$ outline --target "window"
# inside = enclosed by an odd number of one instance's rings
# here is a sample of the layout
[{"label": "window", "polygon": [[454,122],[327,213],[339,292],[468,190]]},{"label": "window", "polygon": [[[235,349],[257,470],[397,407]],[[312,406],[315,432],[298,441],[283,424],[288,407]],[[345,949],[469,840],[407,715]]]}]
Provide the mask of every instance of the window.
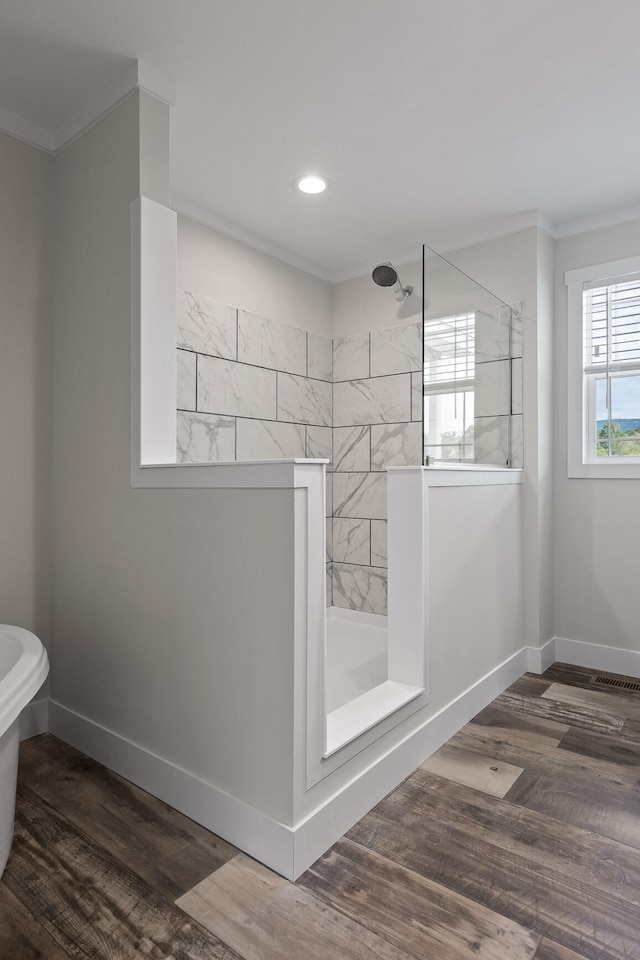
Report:
[{"label": "window", "polygon": [[569,292],[569,477],[640,477],[640,257],[570,272],[564,276]]},{"label": "window", "polygon": [[466,313],[448,317],[425,320],[424,341],[424,411],[425,455],[433,459],[469,462],[474,462],[474,388],[475,366],[475,313]]}]

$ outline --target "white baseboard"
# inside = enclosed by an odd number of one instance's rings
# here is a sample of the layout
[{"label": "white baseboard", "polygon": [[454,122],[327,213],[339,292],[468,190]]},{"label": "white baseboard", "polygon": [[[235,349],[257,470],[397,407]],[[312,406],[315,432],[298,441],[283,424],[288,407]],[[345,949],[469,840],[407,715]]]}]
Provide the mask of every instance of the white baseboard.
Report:
[{"label": "white baseboard", "polygon": [[555,661],[566,663],[573,665],[640,678],[640,652],[559,637],[555,637]]},{"label": "white baseboard", "polygon": [[430,718],[339,792],[332,797],[295,828],[294,866],[293,879],[297,877],[376,804],[410,774],[428,757],[525,672],[527,668],[526,647],[496,667]]},{"label": "white baseboard", "polygon": [[54,701],[49,701],[49,731],[193,819],[289,879],[295,879],[381,799],[527,669],[527,654],[524,648],[479,680],[376,761],[366,770],[299,823],[290,827],[169,762]]},{"label": "white baseboard", "polygon": [[37,700],[33,700],[23,708],[19,720],[20,740],[22,741],[49,731],[49,698],[45,698]]},{"label": "white baseboard", "polygon": [[248,804],[56,702],[44,699],[30,703],[22,713],[20,723],[21,740],[48,730],[235,845],[288,879],[295,879],[380,800],[473,717],[527,670],[540,674],[556,660],[584,667],[640,677],[640,653],[555,636],[540,648],[525,647],[488,673],[437,713],[426,720],[358,776],[293,827],[283,824]]},{"label": "white baseboard", "polygon": [[286,877],[292,878],[293,862],[293,831],[250,805],[201,780],[192,774],[52,700],[49,711],[50,732],[181,812]]},{"label": "white baseboard", "polygon": [[530,646],[526,647],[527,659],[527,668],[529,672],[541,674],[557,660],[556,642],[557,638],[553,637],[539,648]]}]

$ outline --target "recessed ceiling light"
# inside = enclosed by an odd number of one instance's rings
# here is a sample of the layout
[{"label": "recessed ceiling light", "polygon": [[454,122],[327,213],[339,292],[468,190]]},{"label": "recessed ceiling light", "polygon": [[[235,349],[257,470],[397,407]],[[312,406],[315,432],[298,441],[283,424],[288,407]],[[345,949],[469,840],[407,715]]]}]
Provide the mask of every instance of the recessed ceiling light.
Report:
[{"label": "recessed ceiling light", "polygon": [[308,194],[318,194],[323,192],[329,187],[329,182],[326,178],[315,175],[306,175],[297,179],[295,183],[298,189],[302,192]]}]

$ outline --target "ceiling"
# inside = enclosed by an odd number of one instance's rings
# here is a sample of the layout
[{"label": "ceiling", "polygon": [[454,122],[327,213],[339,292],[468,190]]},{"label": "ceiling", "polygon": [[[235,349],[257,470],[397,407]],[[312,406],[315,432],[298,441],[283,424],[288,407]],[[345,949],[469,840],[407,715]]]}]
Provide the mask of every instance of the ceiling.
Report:
[{"label": "ceiling", "polygon": [[[371,262],[416,250],[423,241],[442,249],[539,221],[555,236],[640,215],[639,0],[287,0],[0,0],[0,126],[34,140],[55,134],[137,60],[175,87],[172,115],[172,193],[175,206],[332,280],[346,276]],[[331,189],[322,196],[302,196],[292,182],[305,172],[320,172],[331,179]]]}]

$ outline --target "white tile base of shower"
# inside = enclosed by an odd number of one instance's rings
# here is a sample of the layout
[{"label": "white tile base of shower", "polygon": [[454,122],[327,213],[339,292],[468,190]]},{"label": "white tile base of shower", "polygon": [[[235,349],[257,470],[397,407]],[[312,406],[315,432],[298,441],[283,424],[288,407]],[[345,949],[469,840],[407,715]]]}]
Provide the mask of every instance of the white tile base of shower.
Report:
[{"label": "white tile base of shower", "polygon": [[424,692],[422,687],[416,687],[390,680],[388,676],[388,638],[386,617],[332,607],[327,610],[327,642],[326,727],[323,757],[327,758]]}]

